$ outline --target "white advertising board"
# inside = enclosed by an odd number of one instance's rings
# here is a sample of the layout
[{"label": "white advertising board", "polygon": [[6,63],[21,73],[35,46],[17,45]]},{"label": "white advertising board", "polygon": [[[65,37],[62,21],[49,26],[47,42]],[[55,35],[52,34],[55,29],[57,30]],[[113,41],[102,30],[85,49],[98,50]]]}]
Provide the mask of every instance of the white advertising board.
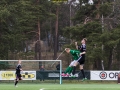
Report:
[{"label": "white advertising board", "polygon": [[120,71],[90,71],[90,80],[117,80],[118,76],[118,75],[120,72]]},{"label": "white advertising board", "polygon": [[[0,71],[0,80],[14,80],[16,78],[15,71]],[[36,71],[24,71],[21,73],[23,80],[36,80]]]}]

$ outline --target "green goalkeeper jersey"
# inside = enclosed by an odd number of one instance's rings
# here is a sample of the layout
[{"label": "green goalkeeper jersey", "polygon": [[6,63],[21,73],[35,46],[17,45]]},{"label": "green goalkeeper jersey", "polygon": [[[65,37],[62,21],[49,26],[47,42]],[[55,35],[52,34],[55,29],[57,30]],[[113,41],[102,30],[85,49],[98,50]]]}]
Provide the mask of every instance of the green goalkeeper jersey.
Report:
[{"label": "green goalkeeper jersey", "polygon": [[78,60],[78,59],[80,55],[80,51],[76,50],[70,50],[70,54],[72,55],[74,60]]}]

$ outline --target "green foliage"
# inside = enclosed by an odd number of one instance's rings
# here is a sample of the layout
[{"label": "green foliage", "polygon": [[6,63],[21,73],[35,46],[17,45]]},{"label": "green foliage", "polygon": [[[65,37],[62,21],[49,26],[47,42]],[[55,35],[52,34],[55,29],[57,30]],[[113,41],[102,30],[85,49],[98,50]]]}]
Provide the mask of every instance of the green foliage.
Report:
[{"label": "green foliage", "polygon": [[92,36],[99,36],[97,35],[101,34],[101,27],[100,23],[96,22],[92,22],[90,23],[86,23],[88,24],[78,26],[77,24],[77,26],[69,27],[64,28],[63,32],[64,30],[64,36],[69,37],[67,38],[71,37],[70,38],[79,40],[85,37],[89,37],[89,38],[93,39]]},{"label": "green foliage", "polygon": [[37,32],[36,30],[37,28],[38,18],[41,22],[44,21],[48,18],[54,15],[49,12],[50,2],[46,1],[48,0],[43,0],[38,2],[34,0],[11,0],[13,1],[5,0],[1,0],[0,3],[0,43],[0,59],[8,59],[8,55],[9,49],[12,52],[16,52],[23,51],[26,46],[25,41],[33,38],[34,36],[35,38],[36,33],[28,33],[32,31]]},{"label": "green foliage", "polygon": [[109,15],[110,12],[111,14],[112,10],[112,4],[107,2],[103,4],[101,4],[99,10],[101,16],[103,14],[105,17]]},{"label": "green foliage", "polygon": [[0,61],[0,70],[5,70],[9,68],[10,66],[8,62],[4,61]]},{"label": "green foliage", "polygon": [[[81,2],[77,5],[71,5],[71,17],[74,22],[73,23],[74,26],[69,27],[70,25],[70,8],[69,4],[65,3],[58,3],[60,4],[53,3],[47,0],[1,0],[0,3],[0,59],[8,59],[9,53],[9,52],[14,53],[16,53],[23,52],[25,47],[27,47],[27,45],[25,42],[30,40],[34,38],[36,40],[38,37],[38,21],[40,21],[41,32],[41,39],[48,40],[48,45],[51,45],[51,47],[54,47],[53,42],[54,44],[54,36],[55,34],[54,29],[55,31],[56,7],[60,8],[59,9],[59,19],[58,32],[59,38],[63,37],[63,41],[61,38],[59,41],[60,43],[64,42],[65,43],[71,41],[78,41],[79,45],[81,43],[80,40],[84,37],[88,39],[87,44],[87,56],[88,62],[93,63],[91,64],[99,63],[102,58],[106,63],[106,68],[111,59],[112,57],[115,61],[120,59],[119,55],[120,51],[119,47],[120,45],[120,34],[119,17],[119,10],[118,8],[119,4],[119,0],[115,0],[114,4],[112,0],[103,0],[103,4],[102,5],[102,0],[93,0],[94,4],[93,5],[89,5],[87,0],[78,0]],[[75,49],[74,43],[69,45],[65,45],[64,47],[68,47],[72,49]],[[104,28],[102,28],[101,23],[101,18],[102,14],[104,17]],[[86,21],[86,23],[84,23],[88,16],[90,20]],[[107,30],[107,26],[110,26],[111,30]],[[111,5],[114,5],[114,12],[112,13],[113,6]],[[86,4],[84,5],[86,6],[82,6],[82,3]],[[33,54],[32,54],[28,56],[35,55]],[[104,31],[101,30],[104,29]],[[74,15],[75,12],[75,17]],[[103,50],[102,48],[103,45]]]},{"label": "green foliage", "polygon": [[107,16],[112,12],[112,2],[106,1],[104,1],[106,2],[102,4],[102,1],[96,0],[94,0],[94,4],[92,5],[88,4],[88,0],[86,0],[85,2],[84,0],[85,6],[81,6],[83,5],[81,3],[80,7],[75,16],[73,19],[74,22],[83,23],[84,22],[86,17],[88,17],[93,20],[94,19],[99,19],[103,14],[105,18]]},{"label": "green foliage", "polygon": [[90,17],[94,17],[95,15],[94,16],[96,8],[94,5],[92,5],[86,4],[85,6],[81,6],[80,8],[73,19],[73,21],[83,22],[85,18],[89,16]]}]

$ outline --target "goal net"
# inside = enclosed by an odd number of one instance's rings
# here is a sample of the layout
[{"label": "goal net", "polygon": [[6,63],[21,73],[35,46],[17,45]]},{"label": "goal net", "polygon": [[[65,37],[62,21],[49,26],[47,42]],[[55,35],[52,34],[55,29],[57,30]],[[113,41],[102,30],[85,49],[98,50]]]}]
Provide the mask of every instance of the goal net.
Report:
[{"label": "goal net", "polygon": [[[20,60],[22,61],[21,65],[23,70],[21,73],[23,80],[20,82],[26,82],[30,83],[28,82],[43,83],[41,82],[48,83],[57,83],[62,84],[62,79],[61,75],[62,71],[62,61],[60,60]],[[15,78],[15,71],[17,70],[15,70],[18,63],[18,60],[0,60],[0,82],[13,82],[13,81]]]}]

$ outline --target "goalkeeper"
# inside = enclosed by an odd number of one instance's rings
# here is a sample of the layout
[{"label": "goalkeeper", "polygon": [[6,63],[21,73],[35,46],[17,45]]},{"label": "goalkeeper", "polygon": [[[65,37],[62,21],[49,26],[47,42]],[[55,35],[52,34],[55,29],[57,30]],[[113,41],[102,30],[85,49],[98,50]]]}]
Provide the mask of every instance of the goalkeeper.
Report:
[{"label": "goalkeeper", "polygon": [[65,48],[65,50],[66,52],[71,54],[73,58],[74,59],[66,69],[64,73],[62,73],[62,76],[70,76],[71,73],[73,69],[73,64],[74,66],[75,62],[77,62],[78,59],[80,54],[80,51],[76,50],[72,50],[69,48]]}]

